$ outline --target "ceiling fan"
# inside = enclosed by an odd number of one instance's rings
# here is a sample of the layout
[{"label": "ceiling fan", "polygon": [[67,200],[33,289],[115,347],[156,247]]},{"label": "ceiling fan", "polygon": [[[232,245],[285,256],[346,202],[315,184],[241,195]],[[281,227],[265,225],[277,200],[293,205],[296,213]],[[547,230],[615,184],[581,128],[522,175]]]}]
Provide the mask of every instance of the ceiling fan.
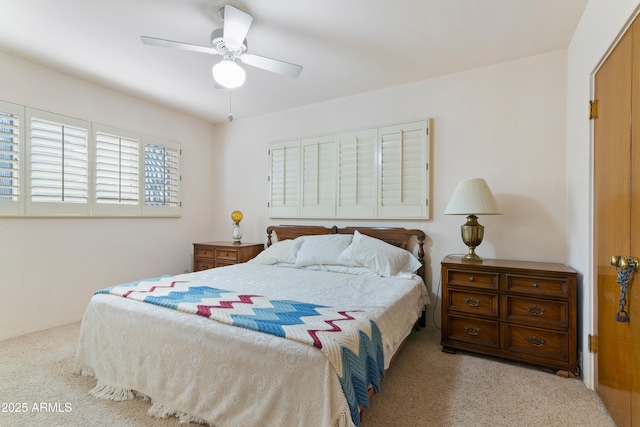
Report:
[{"label": "ceiling fan", "polygon": [[141,36],[141,41],[148,45],[174,48],[222,56],[222,60],[214,65],[212,71],[215,82],[221,86],[228,89],[236,88],[244,84],[246,74],[243,68],[236,63],[237,59],[248,65],[265,70],[294,78],[299,76],[303,68],[299,65],[250,53],[247,50],[246,36],[253,19],[248,13],[227,4],[218,13],[223,19],[224,24],[223,28],[214,30],[211,35],[211,47],[180,42],[145,36]]}]

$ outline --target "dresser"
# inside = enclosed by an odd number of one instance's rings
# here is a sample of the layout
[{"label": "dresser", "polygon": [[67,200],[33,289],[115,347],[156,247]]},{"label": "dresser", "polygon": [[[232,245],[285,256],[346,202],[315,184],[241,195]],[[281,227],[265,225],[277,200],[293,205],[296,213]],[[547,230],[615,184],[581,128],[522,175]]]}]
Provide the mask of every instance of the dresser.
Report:
[{"label": "dresser", "polygon": [[460,257],[446,256],[442,262],[442,322],[441,337],[442,351],[452,353],[462,350],[534,364],[557,370],[558,375],[571,376],[578,373],[577,354],[576,271],[562,264],[491,259],[484,259],[481,263],[464,261]]},{"label": "dresser", "polygon": [[223,242],[213,241],[215,242],[194,243],[193,272],[197,271],[245,262],[253,258],[261,252],[264,248],[264,244],[246,243],[235,244],[231,242]]}]

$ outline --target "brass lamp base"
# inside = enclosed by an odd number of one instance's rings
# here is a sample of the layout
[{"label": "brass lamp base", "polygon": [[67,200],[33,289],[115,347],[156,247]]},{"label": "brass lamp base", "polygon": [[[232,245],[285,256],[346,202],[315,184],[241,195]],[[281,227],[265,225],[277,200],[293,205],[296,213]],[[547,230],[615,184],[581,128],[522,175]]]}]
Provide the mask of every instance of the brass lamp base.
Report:
[{"label": "brass lamp base", "polygon": [[482,262],[482,258],[475,253],[475,248],[481,244],[484,234],[484,227],[477,222],[477,216],[472,214],[467,217],[467,222],[461,226],[461,234],[463,242],[468,246],[469,252],[463,257],[463,261],[476,262]]}]

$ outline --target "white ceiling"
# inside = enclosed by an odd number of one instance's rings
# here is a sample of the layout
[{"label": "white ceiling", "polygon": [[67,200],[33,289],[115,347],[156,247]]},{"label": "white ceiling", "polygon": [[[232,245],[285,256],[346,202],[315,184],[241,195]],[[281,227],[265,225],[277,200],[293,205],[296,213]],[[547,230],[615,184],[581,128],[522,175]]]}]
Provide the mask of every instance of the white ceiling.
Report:
[{"label": "white ceiling", "polygon": [[220,56],[142,45],[139,36],[144,35],[207,46],[212,29],[223,27],[216,11],[227,2],[245,11],[255,18],[247,36],[249,52],[303,65],[305,69],[297,80],[242,65],[247,71],[246,85],[232,92],[232,112],[237,119],[293,108],[478,67],[566,48],[589,0],[213,0],[1,0],[0,50],[103,85],[179,109],[213,122],[225,121],[229,108],[229,91],[213,88],[211,69]]}]

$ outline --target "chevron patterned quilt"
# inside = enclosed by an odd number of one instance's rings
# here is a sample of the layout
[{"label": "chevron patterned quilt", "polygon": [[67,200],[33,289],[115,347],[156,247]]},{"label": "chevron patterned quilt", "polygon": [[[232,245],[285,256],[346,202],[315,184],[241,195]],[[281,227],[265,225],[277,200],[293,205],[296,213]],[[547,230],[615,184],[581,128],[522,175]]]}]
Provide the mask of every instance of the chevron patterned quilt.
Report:
[{"label": "chevron patterned quilt", "polygon": [[115,295],[206,317],[220,322],[302,342],[320,349],[330,361],[338,376],[350,409],[353,423],[359,425],[359,405],[368,406],[368,387],[372,386],[375,392],[379,392],[379,382],[384,376],[384,359],[381,335],[376,323],[362,310],[348,310],[291,300],[274,300],[259,295],[243,294],[206,286],[192,284],[187,280],[177,280],[173,277],[160,277],[102,289],[96,292]]}]

